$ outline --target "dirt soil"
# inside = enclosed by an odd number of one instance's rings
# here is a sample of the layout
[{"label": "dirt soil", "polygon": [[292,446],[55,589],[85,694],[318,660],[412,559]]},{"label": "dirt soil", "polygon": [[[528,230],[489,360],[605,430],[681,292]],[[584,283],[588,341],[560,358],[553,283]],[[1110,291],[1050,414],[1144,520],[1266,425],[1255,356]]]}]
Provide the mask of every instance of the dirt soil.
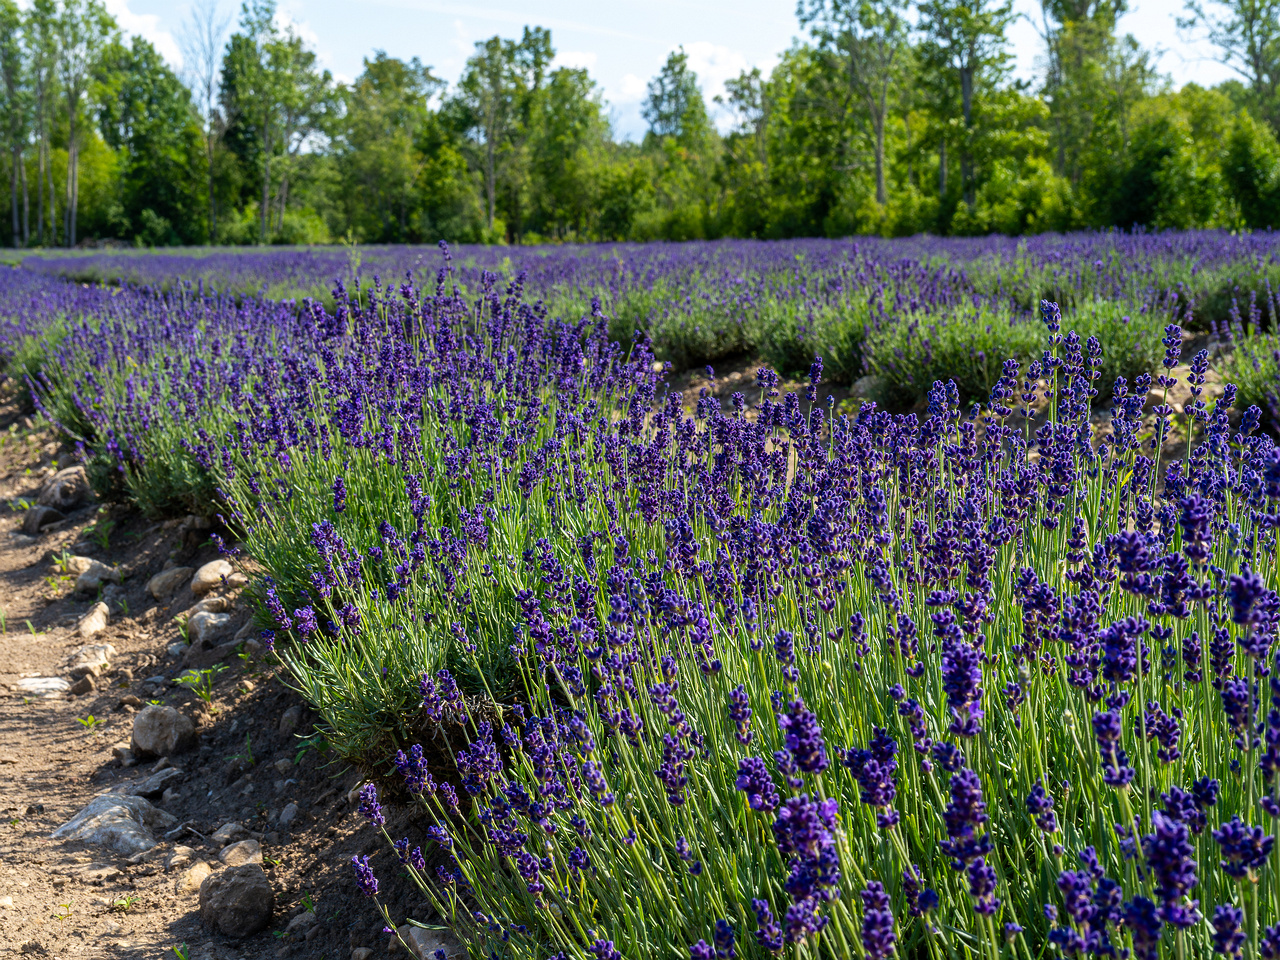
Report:
[{"label": "dirt soil", "polygon": [[[73,456],[48,430],[11,403],[0,407],[0,956],[223,959],[285,957],[361,960],[406,950],[386,933],[376,902],[361,895],[352,878],[351,856],[371,854],[391,917],[432,922],[420,896],[403,877],[387,844],[356,812],[352,790],[363,781],[357,771],[331,760],[302,701],[288,688],[279,665],[255,643],[232,640],[257,637],[236,588],[222,590],[233,620],[211,650],[182,649],[184,616],[197,601],[186,581],[165,603],[152,598],[145,585],[168,564],[195,568],[219,556],[196,518],[159,522],[90,501],[34,537],[21,533],[27,505],[35,502],[44,480]],[[276,903],[271,924],[264,931],[238,940],[210,932],[201,921],[197,889],[181,889],[187,858],[221,868],[215,831],[234,822],[259,842]],[[159,845],[131,858],[104,847],[50,837],[96,796],[171,767],[179,771],[150,802],[176,819],[176,827],[153,830]],[[128,753],[134,715],[150,701],[171,705],[195,721],[198,735],[194,747],[170,758],[139,763]],[[77,626],[100,596],[77,592],[66,559],[73,554],[120,566],[124,581],[99,592],[111,611],[107,628],[88,640]],[[20,681],[41,678],[77,679],[67,660],[83,644],[110,644],[115,652],[85,693],[40,696],[24,690]],[[209,702],[171,681],[187,669],[215,670]],[[387,829],[416,834],[411,811],[392,811]]]}]

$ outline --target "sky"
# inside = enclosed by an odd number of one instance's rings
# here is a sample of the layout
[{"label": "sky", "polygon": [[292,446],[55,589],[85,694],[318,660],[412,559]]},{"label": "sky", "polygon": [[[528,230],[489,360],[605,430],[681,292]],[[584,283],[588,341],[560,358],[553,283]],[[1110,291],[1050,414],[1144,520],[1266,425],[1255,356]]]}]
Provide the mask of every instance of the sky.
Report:
[{"label": "sky", "polygon": [[[280,14],[314,47],[322,64],[340,80],[350,81],[362,71],[362,59],[378,48],[397,58],[418,57],[450,84],[457,79],[476,42],[495,34],[518,39],[524,24],[549,27],[559,64],[586,68],[601,87],[618,137],[638,139],[646,129],[639,110],[648,80],[659,71],[669,52],[683,45],[718,125],[726,130],[732,118],[711,101],[723,88],[724,81],[756,65],[766,74],[800,32],[790,0],[446,0],[279,0]],[[1158,64],[1177,88],[1190,81],[1210,86],[1235,75],[1215,59],[1213,48],[1178,29],[1176,19],[1182,11],[1182,0],[1130,0],[1131,10],[1121,20],[1119,27],[1159,54]],[[180,36],[193,7],[191,0],[104,0],[125,32],[147,37],[176,68],[182,64]],[[1043,53],[1039,0],[1014,0],[1020,17],[1009,31],[1019,78],[1034,79]],[[233,23],[239,8],[233,0],[221,0],[221,13]]]}]

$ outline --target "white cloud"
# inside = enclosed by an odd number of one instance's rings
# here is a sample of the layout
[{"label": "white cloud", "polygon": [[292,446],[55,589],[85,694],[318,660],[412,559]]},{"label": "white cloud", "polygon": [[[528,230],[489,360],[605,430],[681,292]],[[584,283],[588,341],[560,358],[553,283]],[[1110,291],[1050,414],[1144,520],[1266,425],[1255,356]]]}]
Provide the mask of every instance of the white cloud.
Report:
[{"label": "white cloud", "polygon": [[639,102],[645,94],[647,89],[647,82],[634,74],[628,73],[622,77],[620,90],[610,98],[619,104]]},{"label": "white cloud", "polygon": [[597,65],[598,53],[587,51],[561,51],[554,57],[552,64],[553,68],[567,67],[574,69],[585,69],[592,72]]},{"label": "white cloud", "polygon": [[124,33],[129,36],[140,36],[152,43],[163,58],[176,68],[182,66],[183,58],[179,44],[171,32],[160,27],[160,16],[153,14],[137,14],[129,9],[129,0],[105,0],[105,7],[114,18]]},{"label": "white cloud", "polygon": [[696,74],[710,113],[721,132],[726,132],[736,119],[731,111],[718,106],[714,101],[715,96],[723,96],[725,92],[725,82],[756,66],[760,67],[762,74],[768,75],[777,61],[776,55],[752,64],[743,53],[708,41],[698,41],[684,46],[690,67]]}]

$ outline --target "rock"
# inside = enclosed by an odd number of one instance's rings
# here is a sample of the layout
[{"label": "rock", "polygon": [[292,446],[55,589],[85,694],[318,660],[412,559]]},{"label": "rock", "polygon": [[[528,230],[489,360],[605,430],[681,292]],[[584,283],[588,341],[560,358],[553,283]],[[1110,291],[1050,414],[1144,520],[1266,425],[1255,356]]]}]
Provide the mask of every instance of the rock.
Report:
[{"label": "rock", "polygon": [[253,863],[262,864],[263,858],[260,844],[257,840],[249,839],[240,841],[225,847],[219,852],[219,860],[227,866],[232,867],[239,866],[246,863]]},{"label": "rock", "polygon": [[80,621],[78,625],[78,631],[80,636],[85,639],[89,639],[106,628],[109,620],[110,611],[107,603],[99,602],[93,605],[88,612]]},{"label": "rock", "polygon": [[229,577],[234,573],[234,569],[230,563],[222,558],[205,564],[197,570],[191,582],[191,590],[194,595],[201,596],[221,586],[223,577]]},{"label": "rock", "polygon": [[77,696],[82,696],[91,693],[95,690],[95,684],[93,675],[86,674],[74,683],[70,688],[68,692],[72,695]]},{"label": "rock", "polygon": [[282,758],[275,761],[273,765],[279,774],[286,776],[293,771],[294,767],[293,761],[286,758]]},{"label": "rock", "polygon": [[249,640],[255,634],[255,624],[252,618],[239,628],[233,638],[236,642]]},{"label": "rock", "polygon": [[119,570],[99,561],[90,559],[87,566],[78,574],[75,587],[78,592],[94,592],[106,583],[121,583],[122,576]]},{"label": "rock", "polygon": [[23,534],[32,537],[38,536],[43,527],[66,519],[60,511],[48,506],[37,505],[29,508],[24,515],[22,527]]},{"label": "rock", "polygon": [[134,757],[128,743],[122,742],[111,746],[113,758],[124,764],[127,759],[130,763],[134,762]]},{"label": "rock", "polygon": [[459,941],[447,930],[431,930],[406,924],[396,930],[400,939],[407,948],[410,955],[418,960],[436,960],[433,956],[438,950],[442,950],[450,959],[464,955],[464,951]]},{"label": "rock", "polygon": [[[265,645],[255,638],[251,638],[244,641],[244,651],[252,660],[259,660],[265,654],[266,650]],[[249,624],[252,625],[252,620]]]},{"label": "rock", "polygon": [[[73,677],[80,677],[85,675],[100,676],[109,666],[111,659],[116,655],[117,650],[111,643],[84,645],[74,649],[67,662],[68,670]],[[104,605],[98,604],[94,608]]]},{"label": "rock", "polygon": [[268,925],[274,908],[274,893],[262,867],[256,863],[247,863],[239,866],[231,867],[209,876],[201,883],[199,900],[201,918],[210,928],[227,936],[242,937],[258,932]]},{"label": "rock", "polygon": [[279,733],[283,736],[289,736],[293,734],[299,726],[301,719],[301,706],[295,705],[288,708],[282,715],[279,722],[278,729]]},{"label": "rock", "polygon": [[86,883],[98,885],[121,876],[121,871],[113,865],[98,863],[91,863],[76,871],[77,878]]},{"label": "rock", "polygon": [[74,839],[105,846],[123,855],[128,856],[150,850],[157,842],[151,832],[152,828],[168,828],[177,822],[175,818],[139,797],[102,795],[96,797],[69,821],[54,831],[51,838],[59,840]]},{"label": "rock", "polygon": [[171,852],[165,862],[164,869],[170,871],[191,863],[196,852],[191,848],[183,845],[177,845]]},{"label": "rock", "polygon": [[872,374],[868,374],[857,379],[852,386],[850,391],[853,396],[861,398],[872,398],[880,391],[883,385],[882,378]]},{"label": "rock", "polygon": [[14,905],[13,897],[9,896],[0,897],[0,909],[13,909]]},{"label": "rock", "polygon": [[90,486],[84,466],[74,466],[58,471],[44,483],[38,497],[38,504],[65,512],[77,506],[90,495]]},{"label": "rock", "polygon": [[52,698],[60,697],[70,690],[71,685],[67,680],[56,677],[37,677],[33,678],[23,678],[19,680],[16,686],[19,693],[29,696]]},{"label": "rock", "polygon": [[224,613],[230,611],[233,606],[232,601],[222,596],[207,596],[194,605],[187,613],[188,618],[193,617],[199,613]]},{"label": "rock", "polygon": [[161,804],[167,806],[171,805],[179,799],[181,795],[181,791],[174,787],[169,787],[164,790],[160,800]]},{"label": "rock", "polygon": [[365,947],[354,948],[351,955],[351,960],[369,960],[369,958],[373,956],[374,951],[371,948]]},{"label": "rock", "polygon": [[180,768],[170,767],[154,773],[144,779],[123,784],[119,784],[111,789],[110,793],[114,795],[137,796],[153,799],[160,796],[170,784],[182,779],[184,774]]},{"label": "rock", "polygon": [[225,846],[245,837],[248,835],[248,831],[238,822],[226,822],[211,835],[210,840],[216,844]]},{"label": "rock", "polygon": [[278,819],[279,825],[283,828],[289,828],[298,819],[300,812],[298,805],[292,802],[285,806]]},{"label": "rock", "polygon": [[193,572],[193,567],[180,566],[164,570],[154,576],[148,581],[146,589],[153,598],[162,602],[176,592]]},{"label": "rock", "polygon": [[304,911],[291,919],[285,930],[286,935],[302,932],[304,933],[310,928],[316,925],[318,919],[314,913],[309,911]]},{"label": "rock", "polygon": [[176,641],[166,646],[166,651],[170,657],[183,657],[185,660],[185,654],[190,648],[188,644],[182,641]]},{"label": "rock", "polygon": [[175,881],[175,893],[179,896],[187,896],[198,893],[202,888],[203,883],[213,872],[212,866],[203,861],[196,861],[184,870]]},{"label": "rock", "polygon": [[195,743],[195,727],[192,721],[173,707],[150,704],[136,715],[133,722],[131,751],[138,756],[167,756],[184,751]]},{"label": "rock", "polygon": [[187,623],[189,636],[193,638],[193,646],[210,644],[222,634],[228,632],[232,619],[229,614],[204,611],[200,611],[192,616]]}]

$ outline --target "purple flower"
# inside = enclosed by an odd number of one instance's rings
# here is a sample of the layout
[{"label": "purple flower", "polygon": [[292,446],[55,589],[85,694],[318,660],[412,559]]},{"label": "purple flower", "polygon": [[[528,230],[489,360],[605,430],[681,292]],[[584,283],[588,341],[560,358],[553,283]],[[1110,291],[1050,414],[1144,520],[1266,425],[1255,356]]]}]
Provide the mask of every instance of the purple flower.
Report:
[{"label": "purple flower", "polygon": [[347,492],[344,480],[340,475],[334,479],[333,486],[333,508],[335,512],[340,514],[346,509],[347,501]]},{"label": "purple flower", "polygon": [[751,743],[753,735],[750,725],[752,714],[748,696],[743,685],[739,685],[731,691],[729,696],[730,702],[729,715],[736,728],[735,736],[739,742],[745,746]]},{"label": "purple flower", "polygon": [[377,790],[374,784],[368,783],[361,788],[359,795],[360,800],[359,813],[376,826],[381,827],[385,825],[385,816],[378,800]]},{"label": "purple flower", "polygon": [[1213,915],[1212,922],[1214,930],[1212,938],[1214,952],[1234,960],[1240,958],[1247,938],[1241,928],[1243,921],[1243,912],[1233,905],[1224,904],[1216,907]]},{"label": "purple flower", "polygon": [[1050,834],[1057,832],[1058,826],[1054,809],[1054,799],[1046,793],[1042,783],[1038,780],[1033,786],[1026,800],[1026,808],[1035,821],[1038,827],[1045,833]]},{"label": "purple flower", "polygon": [[1265,865],[1275,843],[1275,836],[1264,834],[1263,827],[1246,825],[1238,815],[1212,832],[1213,838],[1222,849],[1224,858],[1219,864],[1227,874],[1237,879],[1242,879]]},{"label": "purple flower", "polygon": [[882,884],[872,879],[861,893],[864,907],[862,927],[862,944],[866,960],[882,960],[894,954],[896,937],[894,930],[894,918],[890,908],[889,899]]},{"label": "purple flower", "polygon": [[735,960],[736,956],[735,941],[735,931],[726,919],[717,919],[714,933],[715,953],[717,960]]},{"label": "purple flower", "polygon": [[784,942],[783,932],[774,919],[773,914],[767,901],[752,898],[751,905],[756,917],[757,925],[755,936],[758,944],[771,952],[777,952],[782,949]]},{"label": "purple flower", "polygon": [[767,813],[777,809],[779,802],[779,793],[764,761],[756,757],[747,757],[739,761],[739,767],[735,787],[746,794],[748,803],[752,809]]},{"label": "purple flower", "polygon": [[1124,904],[1120,920],[1131,933],[1135,960],[1159,960],[1159,945],[1164,924],[1158,913],[1155,903],[1146,897],[1139,896]]},{"label": "purple flower", "polygon": [[689,947],[690,960],[715,960],[715,951],[706,941],[701,939]]},{"label": "purple flower", "polygon": [[351,862],[353,866],[357,884],[366,896],[374,896],[378,891],[378,881],[368,862],[368,856],[360,857],[353,856]]},{"label": "purple flower", "polygon": [[796,699],[790,703],[788,711],[778,717],[779,726],[784,734],[784,743],[799,770],[815,774],[820,773],[828,767],[828,760],[821,730],[816,715],[810,712],[802,700]]}]

